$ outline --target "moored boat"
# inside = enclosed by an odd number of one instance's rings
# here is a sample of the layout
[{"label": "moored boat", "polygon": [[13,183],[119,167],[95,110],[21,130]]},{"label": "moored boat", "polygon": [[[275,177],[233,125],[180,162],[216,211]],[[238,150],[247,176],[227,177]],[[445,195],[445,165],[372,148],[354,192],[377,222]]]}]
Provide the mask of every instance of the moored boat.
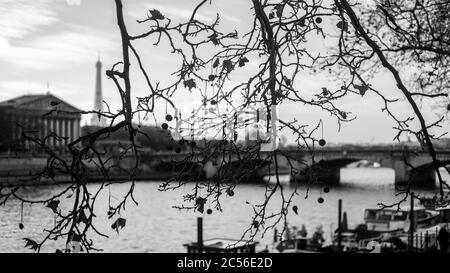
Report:
[{"label": "moored boat", "polygon": [[280,241],[281,242],[276,242],[270,252],[281,253],[313,253],[322,252],[321,249],[322,244],[318,244],[314,242],[313,238],[302,237],[298,237],[296,238],[288,239]]},{"label": "moored boat", "polygon": [[240,240],[217,238],[212,239],[204,240],[202,245],[199,246],[198,242],[193,242],[182,245],[186,247],[188,253],[197,253],[201,252],[206,253],[255,253],[255,246],[259,243],[252,241]]},{"label": "moored boat", "polygon": [[[364,221],[369,231],[382,233],[391,232],[403,232],[409,230],[410,224],[409,218],[410,208],[406,206],[398,209],[394,208],[374,209],[366,209],[364,215]],[[432,226],[436,224],[438,220],[439,212],[425,209],[423,206],[414,207],[414,217],[413,221],[415,228],[423,228]]]}]

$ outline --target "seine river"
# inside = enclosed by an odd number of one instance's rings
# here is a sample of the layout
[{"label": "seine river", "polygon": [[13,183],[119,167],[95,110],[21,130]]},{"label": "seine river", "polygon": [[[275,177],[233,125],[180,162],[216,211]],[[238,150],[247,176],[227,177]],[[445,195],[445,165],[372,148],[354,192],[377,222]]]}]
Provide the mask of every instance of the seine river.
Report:
[{"label": "seine river", "polygon": [[[196,218],[200,215],[191,211],[180,211],[172,207],[182,204],[182,195],[192,189],[193,184],[174,191],[162,192],[158,190],[160,182],[137,182],[134,196],[140,205],[129,204],[121,215],[127,222],[125,228],[118,233],[110,228],[113,220],[107,219],[108,195],[107,191],[98,198],[96,226],[99,230],[109,236],[109,238],[92,236],[96,246],[107,252],[186,252],[182,244],[196,240]],[[343,168],[341,172],[342,185],[338,187],[332,187],[329,193],[322,193],[320,187],[310,188],[308,198],[305,199],[306,187],[302,186],[298,190],[299,194],[294,199],[294,204],[298,206],[298,215],[290,211],[288,217],[288,225],[301,227],[303,223],[310,234],[321,224],[327,235],[337,227],[337,209],[338,199],[343,199],[343,210],[347,212],[349,226],[351,227],[362,222],[364,209],[368,207],[376,207],[379,202],[391,203],[399,199],[395,195],[393,170],[381,168]],[[241,185],[236,188],[234,197],[226,197],[222,199],[223,212],[215,211],[210,215],[204,214],[204,238],[224,238],[239,239],[251,223],[252,207],[246,203],[259,204],[264,198],[265,187],[261,185]],[[23,223],[25,227],[22,231],[18,227],[20,220],[20,202],[11,202],[0,208],[0,252],[31,252],[24,248],[24,237],[39,240],[43,235],[42,230],[53,226],[54,218],[51,210],[40,205],[24,205]],[[58,189],[54,187],[31,188],[26,194],[32,197],[47,196]],[[111,193],[112,204],[119,199],[128,188],[130,184],[121,184],[112,186]],[[255,240],[259,241],[259,247],[263,248],[272,242],[274,232],[270,231],[262,239],[259,235]],[[46,252],[54,252],[56,248],[63,248],[64,241],[52,241],[41,251]],[[269,205],[269,211],[278,208],[282,199],[277,194]],[[417,190],[416,192],[432,196],[438,189],[429,191]],[[317,201],[320,196],[326,200],[321,205]],[[292,191],[291,187],[285,186],[286,193]],[[62,206],[69,205],[68,201],[62,200]],[[98,188],[97,184],[92,184],[93,189]],[[212,205],[207,204],[205,209]]]}]

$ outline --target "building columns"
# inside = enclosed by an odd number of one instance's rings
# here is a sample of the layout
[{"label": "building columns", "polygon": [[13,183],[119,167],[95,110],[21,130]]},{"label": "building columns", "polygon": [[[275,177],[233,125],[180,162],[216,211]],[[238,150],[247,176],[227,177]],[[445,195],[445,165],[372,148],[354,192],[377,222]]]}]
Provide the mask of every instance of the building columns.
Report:
[{"label": "building columns", "polygon": [[62,119],[63,127],[63,131],[62,135],[63,139],[63,146],[65,146],[66,145],[68,141],[67,136],[68,138],[67,130],[68,132],[67,123],[67,119],[65,118]]},{"label": "building columns", "polygon": [[[65,130],[66,126],[65,125],[65,121],[64,119],[60,119],[60,137],[62,138],[66,137],[65,136]],[[64,146],[65,142],[65,141],[66,140],[62,139],[60,143],[61,146]]]},{"label": "building columns", "polygon": [[75,120],[71,119],[69,121],[69,131],[70,139],[69,137],[70,142],[73,142],[75,140],[74,131],[74,121]]},{"label": "building columns", "polygon": [[[48,135],[48,120],[45,116],[42,121],[43,123],[43,138],[47,137]],[[47,139],[46,144],[48,141]]]},{"label": "building columns", "polygon": [[65,121],[66,125],[65,135],[67,138],[67,140],[65,142],[66,144],[70,144],[68,143],[72,142],[71,127],[71,121],[70,119],[66,119]]},{"label": "building columns", "polygon": [[[7,112],[4,114],[8,116],[4,117],[9,121],[6,128],[3,129],[9,131],[5,138],[12,143],[14,143],[22,137],[23,132],[27,132],[28,136],[44,141],[45,138],[45,145],[51,147],[60,147],[65,146],[77,140],[80,136],[80,115],[54,115],[42,116],[39,112],[35,113],[31,113],[28,111],[18,111],[15,113],[11,113]],[[40,145],[36,144],[32,141],[26,141],[25,140],[16,143],[16,147],[23,149],[39,149]],[[62,139],[59,142],[52,134]]]},{"label": "building columns", "polygon": [[44,139],[46,135],[45,122],[45,118],[41,118],[40,120],[39,118],[39,137],[41,140],[45,140]]},{"label": "building columns", "polygon": [[[55,133],[58,137],[60,136],[60,132],[61,128],[60,122],[58,118],[56,118],[54,119],[55,125]],[[55,146],[59,146],[60,144],[58,140],[56,138],[55,140]]]},{"label": "building columns", "polygon": [[80,119],[75,119],[74,122],[74,138],[77,139],[80,137]]},{"label": "building columns", "polygon": [[[51,117],[49,119],[49,125],[50,123],[49,129],[49,133],[51,134],[55,132],[55,128],[54,119],[55,118]],[[53,135],[50,139],[49,145],[52,146],[54,146],[54,139]]]}]

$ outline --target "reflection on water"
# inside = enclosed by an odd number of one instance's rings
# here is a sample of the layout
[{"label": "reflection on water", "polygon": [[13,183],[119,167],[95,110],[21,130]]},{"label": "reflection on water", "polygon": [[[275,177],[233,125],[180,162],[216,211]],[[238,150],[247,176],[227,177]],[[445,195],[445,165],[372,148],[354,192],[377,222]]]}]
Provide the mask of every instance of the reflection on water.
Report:
[{"label": "reflection on water", "polygon": [[[158,191],[160,182],[138,182],[134,194],[139,206],[129,203],[121,216],[127,219],[127,226],[118,234],[110,227],[114,219],[107,219],[108,195],[106,190],[99,196],[96,207],[97,215],[95,222],[98,229],[110,237],[104,238],[94,234],[92,236],[97,247],[107,252],[185,252],[182,244],[196,239],[196,218],[198,214],[191,211],[180,211],[172,207],[182,203],[182,195],[193,188],[193,183],[175,191],[163,192]],[[323,193],[320,187],[311,188],[306,199],[306,189],[303,185],[298,191],[300,194],[294,197],[294,202],[299,208],[298,216],[291,212],[287,215],[289,224],[298,226],[305,225],[311,234],[317,225],[323,225],[326,232],[337,227],[337,207],[338,199],[343,199],[343,210],[347,212],[350,227],[362,221],[364,208],[376,206],[380,202],[390,203],[400,198],[395,196],[394,175],[392,170],[380,168],[371,169],[342,169],[341,174],[342,185],[331,189],[330,193]],[[239,239],[251,222],[252,207],[245,202],[259,203],[263,200],[265,187],[261,185],[238,185],[233,197],[224,196],[222,200],[223,212],[214,211],[212,215],[204,215],[204,239],[216,237]],[[22,238],[26,237],[38,240],[43,236],[42,229],[52,227],[54,219],[51,210],[40,205],[24,206],[24,229],[20,230],[18,226],[20,219],[20,203],[12,202],[0,208],[0,252],[26,252],[31,251],[23,248],[24,244]],[[47,196],[58,190],[57,186],[28,189],[24,194],[33,198]],[[111,194],[112,203],[117,202],[128,190],[129,184],[112,185]],[[64,246],[64,241],[51,241],[43,251],[53,251]],[[257,238],[262,249],[272,241],[272,233]],[[282,199],[277,194],[269,205],[269,210],[276,211]],[[66,209],[70,204],[70,197],[64,196],[61,200],[61,206]],[[316,199],[322,196],[326,201],[320,205]],[[100,186],[92,183],[89,187],[94,190]],[[206,208],[213,208],[213,204],[207,203]],[[292,187],[285,187],[285,191],[292,191]],[[435,194],[434,190],[426,194]]]},{"label": "reflection on water", "polygon": [[394,184],[395,180],[395,173],[393,169],[387,168],[342,168],[340,173],[341,177],[341,184],[345,186],[351,186],[349,185],[359,186],[363,185],[369,187],[390,187]]}]

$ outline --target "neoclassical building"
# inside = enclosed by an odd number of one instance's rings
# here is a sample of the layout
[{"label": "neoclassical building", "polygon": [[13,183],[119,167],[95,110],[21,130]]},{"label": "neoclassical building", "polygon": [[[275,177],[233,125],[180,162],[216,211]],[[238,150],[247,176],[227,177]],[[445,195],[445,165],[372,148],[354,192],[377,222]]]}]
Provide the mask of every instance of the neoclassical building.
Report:
[{"label": "neoclassical building", "polygon": [[47,94],[29,95],[20,96],[6,101],[0,102],[0,150],[21,149],[31,149],[34,147],[30,143],[22,142],[19,143],[15,140],[19,139],[24,131],[42,139],[49,135],[53,132],[65,140],[59,141],[52,137],[47,139],[46,144],[53,147],[63,146],[79,137],[81,132],[80,124],[81,114],[79,109],[48,92]]}]

